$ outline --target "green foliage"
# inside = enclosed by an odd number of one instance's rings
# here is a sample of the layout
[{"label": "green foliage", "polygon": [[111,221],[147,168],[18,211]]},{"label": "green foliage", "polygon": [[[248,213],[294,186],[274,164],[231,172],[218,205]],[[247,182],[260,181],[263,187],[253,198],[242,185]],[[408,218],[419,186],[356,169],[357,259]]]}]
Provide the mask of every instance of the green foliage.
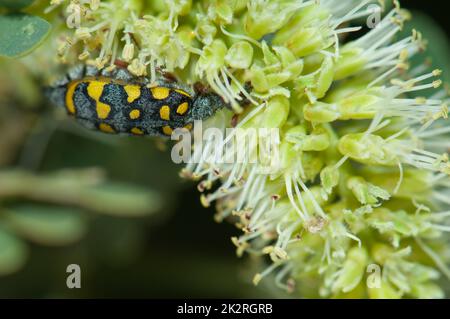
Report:
[{"label": "green foliage", "polygon": [[76,209],[61,207],[56,207],[45,205],[26,205],[22,204],[9,209],[6,218],[9,225],[19,234],[31,241],[39,244],[53,246],[58,246],[70,244],[80,239],[86,230],[85,218],[81,215],[82,211]]},{"label": "green foliage", "polygon": [[9,8],[7,9],[17,10],[22,9],[31,5],[34,1],[35,0],[0,0],[0,7]]},{"label": "green foliage", "polygon": [[49,33],[51,27],[49,23],[40,17],[23,14],[11,14],[0,16],[0,56],[3,56],[15,58],[23,56],[29,53],[41,44]]},{"label": "green foliage", "polygon": [[[87,231],[89,212],[101,213],[121,217],[138,217],[158,212],[162,207],[159,195],[141,187],[133,186],[123,183],[106,182],[98,170],[82,170],[55,172],[51,174],[36,174],[21,170],[12,170],[0,171],[0,275],[12,273],[20,269],[26,259],[27,246],[23,240],[29,241],[36,244],[48,246],[62,246],[72,244],[80,240]],[[33,203],[34,199],[47,204]]]},{"label": "green foliage", "polygon": [[11,171],[0,172],[0,198],[12,198],[21,197],[28,200],[37,199],[41,201],[46,201],[60,205],[70,205],[97,212],[122,216],[133,216],[146,215],[156,211],[160,208],[161,204],[160,200],[157,195],[138,187],[123,184],[105,183],[97,170],[71,171],[67,171],[44,175],[36,175],[25,171],[15,170]]},{"label": "green foliage", "polygon": [[21,267],[22,267],[26,260],[28,252],[27,247],[20,239],[13,235],[9,232],[0,227],[0,275],[6,275],[16,271]]},{"label": "green foliage", "polygon": [[40,17],[18,12],[18,11],[31,5],[35,0],[0,0],[0,9],[3,8],[14,12],[12,13],[0,15],[0,56],[15,58],[29,54],[31,52],[41,44],[49,34],[51,27],[50,23]]},{"label": "green foliage", "polygon": [[[445,32],[433,19],[433,18],[419,11],[412,11],[413,21],[407,24],[401,34],[402,37],[411,34],[412,28],[420,31],[427,42],[427,48],[425,56],[429,57],[431,60],[432,68],[438,68],[443,70],[442,79],[445,83],[450,83],[450,46],[448,38]],[[423,56],[412,57],[412,66],[417,65],[423,61]]]},{"label": "green foliage", "polygon": [[147,215],[152,212],[157,211],[161,208],[161,201],[156,195],[152,194],[147,191],[137,187],[133,187],[129,185],[104,185],[97,188],[93,188],[89,190],[90,195],[85,197],[93,210],[108,212],[106,213],[119,216],[138,216]]}]

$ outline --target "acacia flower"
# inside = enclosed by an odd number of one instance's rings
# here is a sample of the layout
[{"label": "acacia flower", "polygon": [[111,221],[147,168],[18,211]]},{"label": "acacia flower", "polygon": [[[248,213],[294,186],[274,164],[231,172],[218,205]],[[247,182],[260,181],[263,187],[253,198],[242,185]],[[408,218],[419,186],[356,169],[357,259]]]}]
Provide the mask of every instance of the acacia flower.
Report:
[{"label": "acacia flower", "polygon": [[[426,63],[412,67],[409,62],[411,57],[425,50],[426,44],[418,30],[400,40],[397,36],[410,16],[395,0],[393,8],[364,35],[349,40],[348,35],[357,31],[386,7],[380,2],[368,0],[248,0],[228,1],[186,0],[152,1],[150,5],[138,0],[72,1],[52,1],[51,9],[60,8],[68,17],[68,27],[73,29],[73,35],[60,51],[61,57],[72,51],[98,68],[113,67],[117,57],[128,63],[128,69],[137,76],[145,75],[155,80],[159,69],[172,73],[185,84],[203,83],[222,97],[233,109],[220,111],[203,125],[204,130],[212,127],[220,130],[226,138],[220,142],[211,137],[204,140],[202,147],[194,147],[190,161],[182,171],[182,176],[197,179],[202,205],[216,205],[216,221],[230,220],[243,232],[231,239],[239,255],[250,254],[258,256],[265,266],[252,278],[255,285],[266,280],[301,297],[418,298],[443,297],[445,293],[436,280],[443,275],[450,280],[448,234],[450,167],[448,156],[448,93],[439,79],[440,70],[428,70]],[[245,148],[248,153],[238,161],[214,161],[213,152],[225,153],[233,159],[240,152],[231,141],[238,140],[239,134],[262,128],[278,130],[279,134],[271,146],[277,149],[277,165],[266,165],[272,159],[261,156],[259,161],[250,161],[251,157],[261,155],[268,139],[263,138]],[[80,25],[75,25],[69,17],[75,7],[81,14]]]}]

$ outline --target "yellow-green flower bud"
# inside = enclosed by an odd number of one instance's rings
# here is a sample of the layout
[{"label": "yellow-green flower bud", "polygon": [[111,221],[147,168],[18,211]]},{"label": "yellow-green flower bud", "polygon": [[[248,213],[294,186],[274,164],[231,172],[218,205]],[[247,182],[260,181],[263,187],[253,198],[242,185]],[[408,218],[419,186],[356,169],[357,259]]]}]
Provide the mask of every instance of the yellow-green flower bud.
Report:
[{"label": "yellow-green flower bud", "polygon": [[210,45],[214,39],[214,38],[217,33],[217,28],[212,24],[208,22],[200,23],[197,25],[197,29],[196,30],[198,35],[203,43],[207,45]]},{"label": "yellow-green flower bud", "polygon": [[364,55],[364,50],[360,48],[354,48],[350,47],[350,48],[345,47],[341,50],[339,58],[336,63],[334,69],[334,80],[340,80],[346,78],[355,74],[361,71],[367,61]]},{"label": "yellow-green flower bud", "polygon": [[212,18],[212,20],[218,24],[222,25],[231,24],[233,20],[233,10],[231,6],[227,3],[222,1],[218,1],[215,6],[210,6],[208,15]]},{"label": "yellow-green flower bud", "polygon": [[324,151],[329,147],[330,143],[330,139],[328,134],[326,130],[319,126],[314,129],[310,134],[306,134],[306,129],[302,126],[297,126],[292,128],[286,132],[286,140],[294,144],[295,144],[294,148],[299,150],[306,151]]},{"label": "yellow-green flower bud", "polygon": [[289,101],[286,97],[279,95],[273,97],[269,100],[265,109],[263,113],[260,126],[264,128],[277,128],[282,127],[285,123],[288,117],[290,108]]},{"label": "yellow-green flower bud", "polygon": [[380,280],[380,287],[372,287],[374,288],[369,287],[368,290],[368,294],[371,299],[400,299],[402,296],[402,294],[393,288],[389,283],[384,281],[385,280]]},{"label": "yellow-green flower bud", "polygon": [[324,97],[333,82],[334,76],[335,75],[333,58],[329,57],[326,57],[323,62],[319,73],[317,79],[313,92],[315,96],[315,98],[319,99]]},{"label": "yellow-green flower bud", "polygon": [[225,44],[222,40],[214,40],[209,46],[205,47],[203,54],[200,58],[197,64],[197,74],[201,74],[209,72],[214,72],[220,69],[224,65],[226,53],[227,53],[227,48]]},{"label": "yellow-green flower bud", "polygon": [[[305,181],[313,181],[320,173],[324,165],[324,161],[320,153],[310,152],[305,152],[301,154],[302,171],[300,173]],[[314,188],[317,192],[315,196],[316,200],[317,201],[323,204],[323,199],[320,195],[319,189],[321,188],[315,187],[311,187],[311,192]],[[309,209],[313,211],[313,208]]]},{"label": "yellow-green flower bud", "polygon": [[191,10],[192,6],[192,0],[171,0],[165,2],[169,5],[171,9],[175,11],[175,13],[181,16],[184,16],[189,14]]},{"label": "yellow-green flower bud", "polygon": [[362,177],[358,177],[354,176],[347,180],[347,187],[352,191],[354,195],[360,203],[364,205],[368,204],[370,205],[374,205],[378,203],[379,199],[386,200],[390,199],[390,194],[385,190],[364,180]]},{"label": "yellow-green flower bud", "polygon": [[411,294],[415,297],[421,299],[440,299],[445,298],[445,294],[443,290],[437,285],[432,283],[416,283],[418,284],[413,284],[411,288]]},{"label": "yellow-green flower bud", "polygon": [[245,19],[245,28],[248,35],[255,39],[259,39],[265,35],[273,32],[277,30],[290,20],[288,19],[295,13],[297,8],[304,6],[301,2],[291,0],[283,1],[252,0],[251,0],[248,5],[248,10]]},{"label": "yellow-green flower bud", "polygon": [[307,28],[299,29],[286,41],[280,41],[276,35],[273,41],[277,45],[282,45],[286,47],[292,51],[297,57],[303,57],[315,52],[319,51],[325,48],[330,45],[330,41],[327,36],[322,30],[315,27],[309,27]]},{"label": "yellow-green flower bud", "polygon": [[367,261],[368,261],[368,255],[366,249],[363,247],[359,248],[355,247],[349,251],[345,262],[342,268],[340,275],[333,285],[332,290],[336,292],[341,291],[345,293],[350,291],[354,289],[360,282],[365,274]]},{"label": "yellow-green flower bud", "polygon": [[340,115],[339,108],[338,104],[330,104],[322,102],[317,102],[313,104],[306,104],[303,111],[304,116],[306,120],[317,123],[323,123],[332,122],[338,119]]},{"label": "yellow-green flower bud", "polygon": [[225,62],[231,67],[237,69],[248,69],[251,65],[253,58],[253,48],[251,44],[246,41],[240,41],[233,44],[229,49],[225,57]]},{"label": "yellow-green flower bud", "polygon": [[328,195],[332,193],[333,188],[337,186],[339,182],[340,174],[339,175],[339,170],[337,169],[333,166],[328,166],[326,167],[321,170],[320,175],[321,184],[325,191],[327,196]]},{"label": "yellow-green flower bud", "polygon": [[390,152],[385,146],[385,141],[382,137],[372,134],[356,133],[358,134],[348,134],[342,137],[339,141],[338,148],[342,155],[346,155],[355,160],[366,164],[387,165],[396,165],[398,161],[396,156]]}]

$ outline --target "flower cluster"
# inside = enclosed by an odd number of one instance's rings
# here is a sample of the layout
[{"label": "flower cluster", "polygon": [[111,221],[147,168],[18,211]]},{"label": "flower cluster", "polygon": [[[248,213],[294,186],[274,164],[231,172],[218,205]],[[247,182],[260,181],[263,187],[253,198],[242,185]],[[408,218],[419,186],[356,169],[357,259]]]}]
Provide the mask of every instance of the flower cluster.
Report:
[{"label": "flower cluster", "polygon": [[[396,37],[410,16],[395,2],[381,20],[369,25],[386,8],[380,2],[368,0],[166,0],[147,1],[129,0],[92,1],[84,0],[52,0],[48,11],[62,8],[73,36],[66,36],[58,51],[61,60],[70,64],[69,53],[77,52],[79,59],[98,67],[114,68],[117,59],[125,62],[130,73],[155,79],[159,69],[171,72],[186,84],[205,83],[232,106],[233,112],[222,110],[206,125],[224,129],[278,128],[280,133],[279,148],[280,163],[275,170],[263,171],[259,162],[213,163],[201,160],[208,151],[225,148],[227,144],[208,140],[202,150],[194,150],[192,155],[196,160],[185,167],[181,174],[198,180],[204,206],[216,204],[218,221],[231,220],[244,234],[232,238],[239,255],[250,253],[266,261],[268,266],[254,276],[254,284],[272,274],[277,285],[300,296],[393,298],[410,297],[442,297],[444,293],[435,280],[442,275],[450,278],[446,262],[450,257],[450,249],[446,243],[450,202],[450,166],[447,154],[449,126],[444,121],[447,117],[448,92],[441,88],[440,70],[427,70],[427,64],[411,67],[409,58],[425,49],[425,42],[417,30],[403,40]],[[349,38],[348,34],[357,34],[367,24],[371,29],[361,36]],[[257,145],[248,152],[259,153]]]}]

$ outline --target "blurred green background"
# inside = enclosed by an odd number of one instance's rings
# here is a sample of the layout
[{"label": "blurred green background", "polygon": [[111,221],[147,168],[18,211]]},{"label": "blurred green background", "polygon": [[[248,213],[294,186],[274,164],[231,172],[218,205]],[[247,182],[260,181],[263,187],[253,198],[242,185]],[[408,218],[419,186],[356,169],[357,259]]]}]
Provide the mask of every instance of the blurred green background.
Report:
[{"label": "blurred green background", "polygon": [[[232,225],[213,222],[214,207],[206,209],[201,206],[195,184],[178,178],[181,167],[170,162],[170,146],[154,139],[107,136],[86,131],[48,107],[39,90],[39,78],[19,60],[0,59],[0,298],[91,297],[191,297],[227,298],[284,296],[280,291],[263,282],[258,288],[253,287],[251,279],[257,268],[257,261],[248,258],[238,259],[229,238],[241,232]],[[407,1],[401,1],[404,7],[414,10],[414,24],[433,44],[427,53],[433,60],[433,64],[445,70],[450,70],[449,41],[450,26],[445,12],[436,1]],[[77,263],[81,268],[81,289],[68,289],[66,285],[66,266]],[[443,78],[450,83],[448,71]]]}]

